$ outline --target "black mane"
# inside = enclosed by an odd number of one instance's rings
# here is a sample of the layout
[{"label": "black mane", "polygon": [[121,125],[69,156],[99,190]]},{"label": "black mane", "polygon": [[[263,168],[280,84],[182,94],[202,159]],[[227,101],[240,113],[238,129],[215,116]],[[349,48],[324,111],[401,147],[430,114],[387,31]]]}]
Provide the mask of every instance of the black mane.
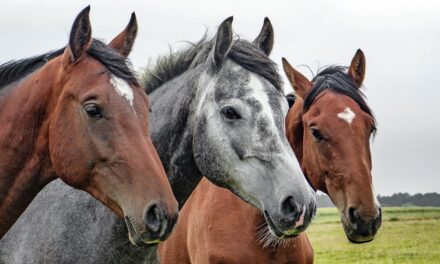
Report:
[{"label": "black mane", "polygon": [[372,117],[374,121],[373,132],[377,131],[376,130],[375,120],[372,111],[367,104],[364,98],[364,95],[357,86],[356,82],[348,75],[346,71],[347,67],[337,66],[328,66],[319,72],[312,80],[313,86],[311,90],[305,98],[303,108],[305,112],[310,108],[317,96],[321,93],[326,90],[330,90],[347,96],[354,100],[360,107],[363,111]]},{"label": "black mane", "polygon": [[[166,82],[178,76],[184,72],[197,66],[205,62],[209,55],[216,39],[207,40],[206,35],[196,43],[191,43],[185,48],[181,50],[167,54],[158,58],[154,66],[147,68],[141,78],[143,86],[148,94],[152,92]],[[256,74],[261,76],[270,82],[277,90],[282,91],[282,80],[278,72],[276,65],[268,56],[252,43],[245,40],[235,39],[227,57],[244,68]]]},{"label": "black mane", "polygon": [[44,54],[25,59],[21,59],[16,61],[10,61],[0,65],[0,88],[1,88],[28,75],[29,74],[40,68],[49,61],[54,58],[60,55],[64,52],[64,48],[58,50],[49,52]]},{"label": "black mane", "polygon": [[90,47],[87,51],[87,54],[102,63],[111,73],[117,77],[122,79],[134,85],[139,85],[135,72],[132,68],[131,62],[125,57],[116,52],[116,51],[103,42],[95,39],[93,39]]},{"label": "black mane", "polygon": [[[139,85],[135,74],[128,59],[122,56],[101,41],[93,39],[89,49],[87,50],[87,54],[100,62],[113,74],[117,77],[125,80],[135,85]],[[0,89],[3,87],[24,77],[45,65],[50,60],[64,53],[65,48],[63,48],[58,50],[49,52],[41,55],[15,61],[10,61],[0,65]]]}]

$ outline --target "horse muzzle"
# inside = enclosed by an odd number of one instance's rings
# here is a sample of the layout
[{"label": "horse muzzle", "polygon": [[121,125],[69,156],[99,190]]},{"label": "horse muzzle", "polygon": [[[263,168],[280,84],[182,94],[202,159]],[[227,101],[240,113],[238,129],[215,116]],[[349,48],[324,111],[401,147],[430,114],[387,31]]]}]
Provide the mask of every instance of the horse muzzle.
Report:
[{"label": "horse muzzle", "polygon": [[378,212],[377,216],[369,220],[364,219],[361,215],[357,213],[357,210],[353,208],[348,208],[348,217],[344,216],[342,220],[344,228],[344,230],[349,241],[353,243],[364,243],[372,241],[381,225],[382,217],[381,208],[378,208]]},{"label": "horse muzzle", "polygon": [[264,211],[264,215],[267,223],[272,234],[279,238],[283,238],[296,237],[308,227],[314,217],[316,213],[316,204],[314,199],[307,206],[303,205],[301,206],[294,201],[293,197],[290,196],[283,200],[281,207],[281,211],[279,215],[277,214],[272,217],[267,211]]},{"label": "horse muzzle", "polygon": [[153,203],[146,208],[144,212],[143,220],[141,224],[137,224],[133,218],[129,216],[125,216],[125,220],[126,224],[129,234],[129,238],[131,243],[137,246],[146,247],[154,246],[165,240],[170,234],[177,220],[177,214],[173,215],[167,214],[165,210],[158,204]]}]

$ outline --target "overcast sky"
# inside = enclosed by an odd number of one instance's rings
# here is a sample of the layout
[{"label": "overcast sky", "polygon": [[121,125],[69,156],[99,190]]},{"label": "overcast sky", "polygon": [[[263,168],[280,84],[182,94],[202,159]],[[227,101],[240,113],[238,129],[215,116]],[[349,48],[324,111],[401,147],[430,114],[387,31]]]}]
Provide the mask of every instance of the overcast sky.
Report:
[{"label": "overcast sky", "polygon": [[[132,11],[136,12],[140,29],[131,59],[136,69],[146,66],[148,60],[168,52],[169,46],[177,48],[186,40],[197,41],[207,29],[213,34],[217,26],[230,15],[234,16],[233,28],[235,32],[245,39],[254,39],[260,30],[265,16],[269,17],[275,29],[275,46],[271,56],[279,65],[282,55],[294,65],[306,64],[315,71],[321,66],[329,64],[348,65],[357,48],[361,48],[367,57],[367,70],[365,83],[367,99],[377,118],[379,126],[378,134],[372,145],[374,186],[378,194],[388,194],[399,192],[410,193],[440,191],[440,174],[435,166],[440,165],[440,119],[437,115],[440,111],[440,1],[379,0],[361,1],[346,0],[282,1],[244,1],[234,0],[210,1],[206,0],[188,1],[140,1],[81,1],[41,0],[37,1],[13,0],[0,0],[0,63],[39,54],[62,47],[67,44],[70,28],[76,15],[87,5],[91,3],[91,22],[94,37],[109,41],[125,27]],[[312,77],[305,67],[299,68],[306,76]],[[286,91],[292,89],[286,84]]]}]

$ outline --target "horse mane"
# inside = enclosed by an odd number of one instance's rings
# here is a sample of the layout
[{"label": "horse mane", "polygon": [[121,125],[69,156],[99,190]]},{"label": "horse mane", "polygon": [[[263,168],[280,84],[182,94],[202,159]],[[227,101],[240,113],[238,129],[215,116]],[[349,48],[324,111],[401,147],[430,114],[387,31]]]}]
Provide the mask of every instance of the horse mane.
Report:
[{"label": "horse mane", "polygon": [[362,92],[358,87],[356,82],[347,74],[347,67],[339,66],[328,66],[323,69],[319,71],[317,75],[312,79],[313,87],[304,99],[304,103],[303,108],[306,112],[311,106],[319,94],[326,90],[330,90],[347,96],[354,100],[359,106],[362,110],[373,118],[373,133],[374,135],[377,129],[376,125],[376,121],[372,111],[365,101],[365,96]]},{"label": "horse mane", "polygon": [[49,52],[44,54],[24,59],[16,60],[17,61],[12,60],[0,65],[0,88],[5,86],[24,77],[38,69],[42,67],[46,63],[52,59],[60,55],[64,52],[64,48],[58,50]]},{"label": "horse mane", "polygon": [[[115,76],[133,84],[138,85],[138,81],[130,63],[128,59],[122,56],[103,42],[97,39],[93,39],[87,53],[89,55],[100,62]],[[58,50],[48,52],[44,54],[24,59],[8,61],[0,66],[0,89],[11,83],[23,78],[33,72],[45,65],[47,62],[64,53],[65,47]]]},{"label": "horse mane", "polygon": [[[141,82],[148,94],[155,90],[165,83],[178,76],[188,70],[192,69],[205,62],[209,55],[213,47],[215,42],[214,38],[207,40],[207,35],[205,34],[200,41],[194,43],[188,42],[187,47],[177,51],[171,50],[169,54],[161,56],[157,59],[154,65],[147,67],[141,77]],[[261,76],[270,82],[277,90],[282,91],[282,80],[278,72],[276,64],[263,52],[255,45],[248,41],[237,38],[233,41],[232,47],[226,56],[244,68],[256,74]]]}]

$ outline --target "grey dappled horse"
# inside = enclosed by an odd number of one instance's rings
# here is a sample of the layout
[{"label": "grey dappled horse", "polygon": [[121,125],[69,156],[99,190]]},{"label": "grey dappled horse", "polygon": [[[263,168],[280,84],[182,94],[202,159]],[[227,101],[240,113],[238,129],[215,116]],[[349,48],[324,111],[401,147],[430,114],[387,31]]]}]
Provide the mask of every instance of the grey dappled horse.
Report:
[{"label": "grey dappled horse", "polygon": [[[315,211],[314,194],[303,176],[297,160],[286,139],[284,121],[288,107],[282,91],[281,79],[274,63],[268,57],[273,45],[273,29],[266,18],[262,31],[253,43],[233,38],[232,16],[221,24],[214,39],[210,40],[203,39],[185,49],[160,58],[155,66],[145,72],[143,79],[151,104],[152,111],[150,115],[151,137],[165,168],[175,195],[181,208],[204,174],[211,182],[228,189],[260,210],[265,216],[273,233],[281,237],[295,236],[306,227]],[[26,260],[81,263],[114,261],[118,263],[147,261],[149,255],[145,249],[137,248],[128,243],[124,222],[118,220],[107,210],[84,193],[76,191],[58,182],[49,186],[38,196],[24,215],[0,243],[0,250],[6,260],[24,264]],[[300,231],[294,227],[302,212],[306,217]],[[155,249],[149,251],[154,257]]]}]

